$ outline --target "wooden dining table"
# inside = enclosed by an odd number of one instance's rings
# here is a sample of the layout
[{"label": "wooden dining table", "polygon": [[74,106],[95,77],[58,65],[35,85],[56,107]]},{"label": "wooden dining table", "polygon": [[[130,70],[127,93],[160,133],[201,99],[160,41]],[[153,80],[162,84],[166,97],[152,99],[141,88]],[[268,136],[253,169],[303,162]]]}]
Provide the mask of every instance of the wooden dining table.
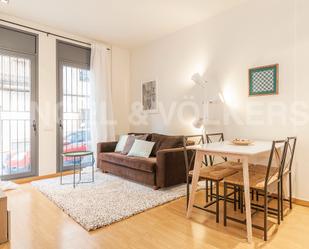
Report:
[{"label": "wooden dining table", "polygon": [[256,141],[249,145],[234,145],[232,142],[226,141],[222,142],[218,142],[198,145],[189,146],[187,149],[195,150],[196,152],[193,173],[192,185],[190,197],[187,212],[187,218],[190,218],[192,214],[192,211],[195,200],[195,194],[197,189],[201,166],[204,159],[205,155],[211,156],[215,156],[226,157],[231,160],[241,160],[242,165],[243,169],[244,189],[245,203],[246,219],[247,233],[247,239],[250,244],[252,241],[252,231],[251,208],[250,196],[249,173],[249,160],[271,151],[272,142],[268,141]]}]

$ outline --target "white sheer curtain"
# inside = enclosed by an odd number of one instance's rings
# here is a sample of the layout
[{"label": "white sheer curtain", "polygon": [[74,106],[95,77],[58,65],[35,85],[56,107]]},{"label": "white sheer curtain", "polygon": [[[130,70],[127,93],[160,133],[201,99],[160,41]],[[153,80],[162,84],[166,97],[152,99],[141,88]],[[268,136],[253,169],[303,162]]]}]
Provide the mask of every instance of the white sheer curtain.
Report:
[{"label": "white sheer curtain", "polygon": [[111,57],[110,53],[105,45],[96,43],[91,46],[90,78],[91,82],[91,110],[90,114],[91,124],[92,150],[96,153],[96,144],[99,142],[113,141],[115,139],[114,124],[113,109],[112,105],[111,82],[111,67],[110,62]]}]

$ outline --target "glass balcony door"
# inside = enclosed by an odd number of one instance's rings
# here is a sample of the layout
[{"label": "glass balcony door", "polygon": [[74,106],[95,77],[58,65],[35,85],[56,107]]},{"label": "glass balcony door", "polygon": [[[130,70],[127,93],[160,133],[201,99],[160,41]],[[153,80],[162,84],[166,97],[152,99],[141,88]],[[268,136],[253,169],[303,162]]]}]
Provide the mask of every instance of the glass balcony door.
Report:
[{"label": "glass balcony door", "polygon": [[36,105],[35,68],[35,58],[34,56],[0,50],[0,139],[0,162],[1,166],[0,171],[0,178],[6,180],[35,175],[37,171],[36,160],[37,151],[36,150],[36,126],[35,109]]},{"label": "glass balcony door", "polygon": [[[60,63],[59,68],[59,78],[60,80],[58,98],[60,105],[58,116],[59,118],[58,148],[60,149],[58,152],[58,164],[64,170],[72,169],[74,162],[74,158],[65,158],[62,161],[61,153],[65,152],[80,151],[84,151],[89,150],[91,145],[90,128],[90,89],[89,70],[85,68],[68,63]],[[83,167],[91,164],[91,157],[88,158],[77,158],[75,162],[77,164],[81,163]]]}]

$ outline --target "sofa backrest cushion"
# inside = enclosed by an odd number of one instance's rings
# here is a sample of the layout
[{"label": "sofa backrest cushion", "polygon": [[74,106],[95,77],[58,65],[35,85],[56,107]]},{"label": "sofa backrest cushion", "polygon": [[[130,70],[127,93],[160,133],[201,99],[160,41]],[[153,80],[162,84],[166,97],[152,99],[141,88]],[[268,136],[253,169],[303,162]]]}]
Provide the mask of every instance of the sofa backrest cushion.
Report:
[{"label": "sofa backrest cushion", "polygon": [[156,156],[156,153],[160,150],[166,149],[177,148],[183,147],[183,136],[170,136],[159,134],[154,133],[152,134],[151,135],[151,141],[154,142],[155,142],[155,144],[152,150],[151,155],[152,156]]},{"label": "sofa backrest cushion", "polygon": [[121,135],[115,149],[115,152],[122,152],[125,146],[127,140],[129,136],[127,135]]},{"label": "sofa backrest cushion", "polygon": [[143,135],[147,135],[146,141],[151,141],[151,138],[152,134],[148,133],[137,133],[131,132],[127,134],[130,135],[138,136]]},{"label": "sofa backrest cushion", "polygon": [[133,145],[135,140],[138,139],[138,140],[142,140],[146,141],[148,136],[148,134],[144,134],[142,135],[128,135],[128,137],[126,141],[126,143],[121,153],[125,155],[128,154],[131,149]]},{"label": "sofa backrest cushion", "polygon": [[136,139],[131,149],[128,154],[128,156],[135,157],[141,157],[148,158],[150,155],[152,151],[152,149],[155,143],[153,142],[145,141]]}]

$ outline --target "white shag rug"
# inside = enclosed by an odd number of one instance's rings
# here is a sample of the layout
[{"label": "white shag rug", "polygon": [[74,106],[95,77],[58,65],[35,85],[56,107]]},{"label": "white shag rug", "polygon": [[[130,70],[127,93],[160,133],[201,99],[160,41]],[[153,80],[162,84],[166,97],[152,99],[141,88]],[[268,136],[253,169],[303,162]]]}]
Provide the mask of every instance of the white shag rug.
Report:
[{"label": "white shag rug", "polygon": [[18,184],[13,183],[15,182],[9,181],[1,181],[0,179],[0,190],[3,191],[13,190],[18,188]]},{"label": "white shag rug", "polygon": [[[149,209],[171,201],[186,195],[186,185],[184,184],[169,188],[154,190],[150,187],[129,181],[119,177],[99,172],[95,172],[95,183],[80,184],[74,189],[72,185],[60,185],[60,178],[55,178],[36,181],[30,183],[46,196],[84,228],[88,231],[94,230],[129,217]],[[63,176],[63,183],[72,182],[73,175]],[[85,172],[82,176],[82,180],[90,180],[91,174]]]}]

